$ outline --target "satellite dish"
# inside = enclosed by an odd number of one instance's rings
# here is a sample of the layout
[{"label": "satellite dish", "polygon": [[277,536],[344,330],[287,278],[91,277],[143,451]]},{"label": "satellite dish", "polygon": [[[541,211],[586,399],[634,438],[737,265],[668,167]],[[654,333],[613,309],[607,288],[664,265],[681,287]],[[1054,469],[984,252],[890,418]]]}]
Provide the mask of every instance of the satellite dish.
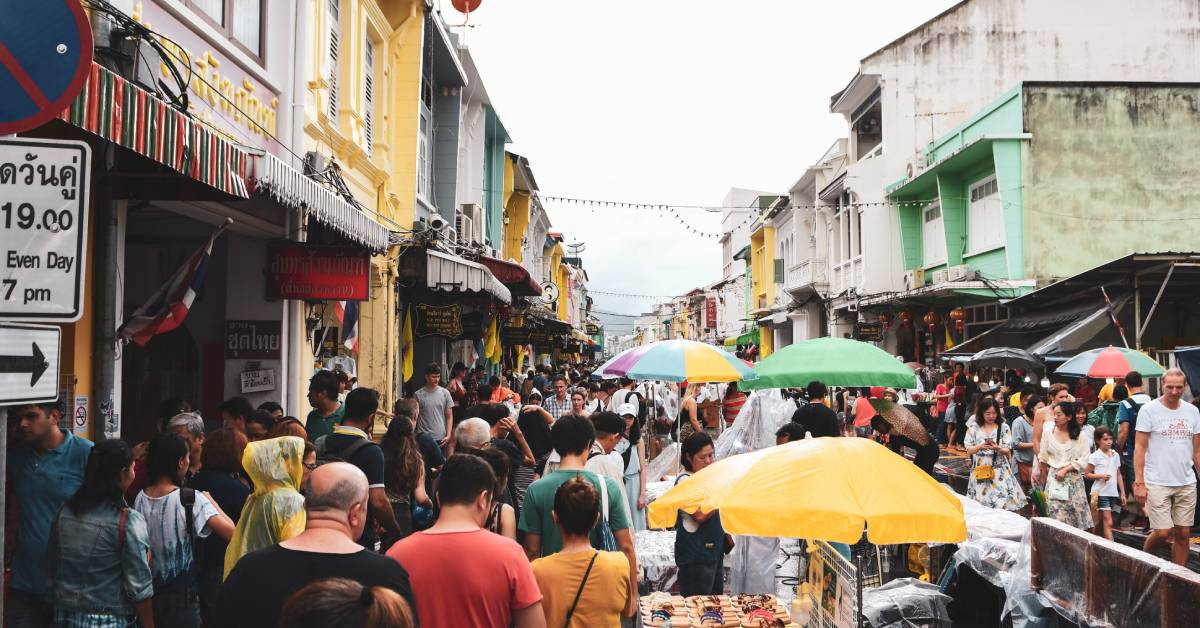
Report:
[{"label": "satellite dish", "polygon": [[455,10],[461,13],[468,14],[475,11],[480,7],[482,0],[451,0],[451,4]]},{"label": "satellite dish", "polygon": [[558,296],[558,289],[557,285],[551,282],[548,282],[542,285],[542,293],[541,297],[542,301],[548,304],[557,300]]}]

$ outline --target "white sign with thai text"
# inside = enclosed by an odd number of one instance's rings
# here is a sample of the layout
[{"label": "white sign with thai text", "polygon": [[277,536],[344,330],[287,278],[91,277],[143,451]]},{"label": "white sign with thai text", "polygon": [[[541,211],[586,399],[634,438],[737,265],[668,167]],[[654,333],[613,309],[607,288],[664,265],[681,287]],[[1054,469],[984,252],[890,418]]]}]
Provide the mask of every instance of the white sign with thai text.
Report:
[{"label": "white sign with thai text", "polygon": [[0,138],[0,319],[51,322],[75,322],[82,316],[82,279],[86,271],[85,238],[88,221],[90,148],[85,142],[19,138]]}]

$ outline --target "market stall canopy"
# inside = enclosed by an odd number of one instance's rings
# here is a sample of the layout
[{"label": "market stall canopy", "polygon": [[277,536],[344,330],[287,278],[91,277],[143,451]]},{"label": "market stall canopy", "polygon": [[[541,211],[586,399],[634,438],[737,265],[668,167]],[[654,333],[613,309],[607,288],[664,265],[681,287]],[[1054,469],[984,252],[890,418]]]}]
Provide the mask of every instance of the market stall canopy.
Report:
[{"label": "market stall canopy", "polygon": [[1108,347],[1083,352],[1068,360],[1055,370],[1055,374],[1076,377],[1107,378],[1122,378],[1131,371],[1136,371],[1144,377],[1159,377],[1166,371],[1161,365],[1144,353],[1131,349],[1115,347]]},{"label": "market stall canopy", "polygon": [[[1101,296],[1079,303],[1075,302],[1057,307],[1041,308],[1021,314],[1013,315],[1005,322],[941,354],[943,358],[970,357],[986,348],[1007,347],[1020,348],[1033,355],[1042,357],[1076,351],[1112,326],[1108,306]],[[1128,295],[1113,299],[1113,311],[1119,311],[1129,300]]]},{"label": "market stall canopy", "polygon": [[634,347],[618,354],[599,367],[592,375],[599,378],[624,377],[636,380],[645,380],[703,382],[723,382],[740,381],[755,377],[753,370],[731,354],[714,345],[683,339],[672,339]]},{"label": "market stall canopy", "polygon": [[400,266],[401,274],[411,280],[422,281],[428,289],[433,291],[486,293],[505,304],[511,303],[512,297],[510,292],[486,267],[458,256],[430,248],[425,249],[414,247],[402,252]]},{"label": "market stall canopy", "polygon": [[708,513],[719,509],[724,530],[735,534],[813,539],[850,543],[859,542],[865,529],[868,540],[876,545],[931,542],[956,543],[966,539],[967,533],[962,504],[952,493],[903,457],[870,440],[859,438],[824,437],[806,439],[720,460],[672,488],[648,506],[651,527],[669,527],[675,524],[679,511]]},{"label": "market stall canopy", "polygon": [[994,368],[1012,368],[1033,369],[1042,368],[1042,363],[1034,355],[1022,349],[1011,347],[995,347],[982,350],[972,355],[969,360],[971,364],[977,367]]},{"label": "market stall canopy", "polygon": [[914,371],[885,351],[871,344],[844,338],[823,337],[804,341],[783,347],[759,362],[754,369],[757,379],[747,381],[741,388],[747,390],[774,388],[805,387],[810,381],[819,380],[829,386],[882,386],[911,389],[917,386]]},{"label": "market stall canopy", "polygon": [[524,267],[517,263],[486,256],[480,256],[478,261],[490,270],[495,277],[509,289],[512,295],[516,297],[525,296],[540,296],[543,288],[535,281]]}]

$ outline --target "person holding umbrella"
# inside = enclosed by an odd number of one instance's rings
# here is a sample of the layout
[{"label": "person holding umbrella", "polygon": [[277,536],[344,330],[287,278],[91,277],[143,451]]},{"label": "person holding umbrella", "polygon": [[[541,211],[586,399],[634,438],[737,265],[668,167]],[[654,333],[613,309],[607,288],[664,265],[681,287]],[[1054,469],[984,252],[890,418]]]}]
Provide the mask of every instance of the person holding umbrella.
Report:
[{"label": "person holding umbrella", "polygon": [[[723,558],[733,547],[732,541],[724,531],[721,523],[719,511],[704,513],[698,508],[692,512],[682,512],[675,526],[676,534],[674,552],[678,570],[679,594],[685,597],[695,595],[720,595],[723,591]],[[680,460],[686,471],[676,478],[676,485],[710,465],[714,460],[714,448],[712,438],[703,432],[696,432],[687,437],[681,445]]]}]

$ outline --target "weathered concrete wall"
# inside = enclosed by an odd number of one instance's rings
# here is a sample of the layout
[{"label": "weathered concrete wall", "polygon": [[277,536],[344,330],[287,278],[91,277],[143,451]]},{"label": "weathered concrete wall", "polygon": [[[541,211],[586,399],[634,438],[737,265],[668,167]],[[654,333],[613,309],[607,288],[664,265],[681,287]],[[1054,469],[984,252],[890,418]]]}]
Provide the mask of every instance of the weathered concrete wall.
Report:
[{"label": "weathered concrete wall", "polygon": [[864,59],[860,72],[881,75],[885,171],[889,183],[902,177],[908,158],[934,138],[940,137],[1022,81],[1187,81],[1200,79],[1200,3],[1195,0],[1051,0],[970,0],[950,9],[946,14]]},{"label": "weathered concrete wall", "polygon": [[1026,130],[1031,133],[1025,177],[1025,255],[1027,275],[1040,280],[1068,276],[1135,251],[1191,251],[1200,243],[1200,99],[1200,84],[1182,85],[1026,85],[1023,94]]}]

